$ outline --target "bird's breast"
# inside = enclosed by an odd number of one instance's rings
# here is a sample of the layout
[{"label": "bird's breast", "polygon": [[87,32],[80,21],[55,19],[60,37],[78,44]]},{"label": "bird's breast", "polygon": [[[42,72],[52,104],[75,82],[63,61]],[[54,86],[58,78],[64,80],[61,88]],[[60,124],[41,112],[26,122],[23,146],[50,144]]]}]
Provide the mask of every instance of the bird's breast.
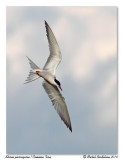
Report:
[{"label": "bird's breast", "polygon": [[40,74],[40,76],[50,83],[51,84],[55,85],[54,79],[54,75],[53,75],[47,71],[42,71]]}]

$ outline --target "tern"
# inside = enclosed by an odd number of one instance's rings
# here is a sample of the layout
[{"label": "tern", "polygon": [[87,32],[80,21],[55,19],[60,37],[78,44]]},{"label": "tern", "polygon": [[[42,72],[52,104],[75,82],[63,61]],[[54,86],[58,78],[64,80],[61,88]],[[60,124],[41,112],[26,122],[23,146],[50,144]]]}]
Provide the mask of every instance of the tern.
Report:
[{"label": "tern", "polygon": [[72,133],[72,127],[68,111],[66,103],[64,98],[60,92],[59,89],[62,91],[61,85],[59,81],[56,78],[55,73],[58,66],[61,61],[62,57],[60,49],[56,39],[53,33],[53,32],[47,22],[45,20],[46,35],[48,40],[49,46],[50,54],[47,60],[45,65],[44,65],[43,69],[41,69],[28,57],[26,58],[28,58],[31,69],[25,83],[28,83],[33,81],[41,77],[45,80],[43,82],[42,84],[46,93],[47,93],[55,109],[59,115],[61,119],[70,130]]}]

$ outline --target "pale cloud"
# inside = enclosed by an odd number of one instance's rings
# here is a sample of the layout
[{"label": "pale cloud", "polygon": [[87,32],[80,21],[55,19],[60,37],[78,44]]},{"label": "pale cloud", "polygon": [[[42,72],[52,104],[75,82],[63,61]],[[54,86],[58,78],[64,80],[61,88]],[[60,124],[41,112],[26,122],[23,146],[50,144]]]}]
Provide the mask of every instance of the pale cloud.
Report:
[{"label": "pale cloud", "polygon": [[90,50],[92,49],[88,47],[88,41],[87,44],[85,41],[82,45],[82,47],[80,44],[80,48],[77,50],[76,55],[74,55],[71,64],[72,62],[71,66],[73,71],[73,78],[77,80],[77,79],[80,80],[83,76],[83,78],[89,75],[93,69],[94,65],[95,67],[95,62],[97,61],[97,57],[94,54],[93,50]]},{"label": "pale cloud", "polygon": [[[107,79],[107,80],[105,84],[101,86],[100,87],[97,92],[96,91],[93,97],[93,99],[95,106],[95,117],[99,120],[95,123],[97,123],[97,125],[101,127],[101,126],[105,127],[108,126],[112,126],[116,127],[117,125],[117,91],[116,93],[114,92],[116,88],[117,82],[117,74],[114,74],[114,73],[108,78]],[[115,96],[113,99],[114,94]],[[98,115],[97,113],[98,111]]]},{"label": "pale cloud", "polygon": [[73,31],[71,27],[71,25],[68,19],[67,19],[63,17],[60,17],[62,18],[57,21],[56,22],[53,29],[54,33],[57,38],[57,41],[62,43],[63,41],[64,44],[68,44],[72,42],[71,41],[73,37],[72,32],[73,34]]},{"label": "pale cloud", "polygon": [[27,50],[28,52],[28,50],[27,46],[28,48],[27,42],[30,36],[31,37],[33,38],[34,34],[35,33],[31,31],[34,30],[36,30],[36,28],[35,24],[30,23],[32,22],[26,22],[28,23],[24,23],[24,25],[19,28],[19,27],[11,34],[7,38],[7,45],[6,49],[7,53],[7,58],[11,64],[10,66],[11,68],[10,67],[11,72],[12,72],[19,75],[19,74],[23,75],[22,74],[24,71],[24,61],[20,61],[21,56],[22,57],[25,57]]},{"label": "pale cloud", "polygon": [[117,74],[116,71],[114,75],[114,73],[108,78],[107,79],[106,84],[100,88],[100,93],[104,96],[102,97],[106,97],[105,98],[110,96],[112,91],[112,89],[115,85],[116,87],[117,81]]},{"label": "pale cloud", "polygon": [[7,22],[6,20],[7,26],[8,27],[14,29],[21,26],[22,24],[23,26],[24,20],[23,22],[24,19],[23,18],[25,14],[25,7],[19,8],[21,7],[5,7],[7,8],[6,13],[6,18]]},{"label": "pale cloud", "polygon": [[[32,32],[32,30],[36,31],[36,26],[33,22],[33,24],[30,22],[26,22],[20,27],[15,28],[12,34],[8,34],[7,37],[6,45],[7,59],[7,79],[9,86],[9,92],[11,96],[16,96],[16,93],[18,93],[22,86],[28,74],[29,70],[29,66],[28,61],[26,58],[26,57],[28,50],[29,45],[27,45],[27,40],[28,42],[29,37],[34,37],[34,33],[36,32]],[[25,66],[26,64],[26,68]]]},{"label": "pale cloud", "polygon": [[60,7],[61,11],[66,13],[70,15],[72,15],[78,18],[83,18],[81,17],[85,18],[85,17],[95,13],[97,8],[95,7],[61,7],[61,9]]},{"label": "pale cloud", "polygon": [[[98,121],[96,122],[99,128],[100,127],[104,127],[102,128],[110,127],[110,126],[115,129],[117,128],[117,119],[118,121],[117,116],[117,106],[116,108],[117,104],[117,101],[114,102],[114,101],[111,103],[107,103],[107,104],[112,107],[110,107],[106,106],[108,107],[104,110],[104,108],[102,111],[102,108],[98,114],[97,113],[96,111],[96,119],[98,119]],[[103,104],[102,107],[103,109]]]},{"label": "pale cloud", "polygon": [[17,58],[14,56],[17,56],[24,53],[26,51],[27,45],[25,42],[25,39],[29,37],[30,36],[32,36],[33,38],[34,32],[30,32],[33,30],[36,30],[36,28],[35,24],[34,24],[30,22],[26,22],[28,23],[24,23],[22,27],[21,25],[20,29],[19,27],[11,34],[13,35],[8,36],[7,39],[7,57],[10,59],[14,59],[14,57]]},{"label": "pale cloud", "polygon": [[[80,42],[76,51],[76,53],[73,57],[71,62],[71,66],[73,69],[73,78],[78,79],[83,78],[91,74],[95,67],[95,64],[97,64],[97,62],[105,61],[110,58],[116,56],[117,50],[117,24],[116,17],[112,17],[112,15],[106,15],[101,13],[103,12],[99,12],[99,8],[94,8],[95,12],[92,13],[94,14],[90,14],[89,18],[85,20],[85,22],[87,26],[87,32],[84,41]],[[72,31],[73,33],[75,32],[73,31]]]}]

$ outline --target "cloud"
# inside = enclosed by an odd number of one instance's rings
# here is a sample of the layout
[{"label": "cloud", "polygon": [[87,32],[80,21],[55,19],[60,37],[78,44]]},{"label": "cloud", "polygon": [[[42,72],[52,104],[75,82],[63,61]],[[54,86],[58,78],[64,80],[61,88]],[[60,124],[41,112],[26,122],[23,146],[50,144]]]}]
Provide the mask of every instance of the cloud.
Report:
[{"label": "cloud", "polygon": [[[76,55],[75,53],[72,58],[71,65],[73,72],[73,78],[78,79],[88,76],[90,74],[91,74],[95,67],[95,63],[96,64],[100,61],[105,61],[110,58],[115,56],[117,52],[117,21],[114,19],[117,17],[112,17],[111,15],[107,15],[107,16],[101,12],[99,12],[99,8],[95,8],[93,14],[90,14],[88,19],[86,20],[84,25],[88,26],[87,27],[84,41],[83,42],[80,38],[80,43],[79,43],[76,51]],[[73,31],[72,31],[73,33],[75,32]]]},{"label": "cloud", "polygon": [[99,66],[95,68],[95,74],[93,71],[93,75],[90,76],[89,75],[87,83],[85,80],[84,84],[87,85],[85,90],[87,94],[89,93],[88,98],[89,99],[91,100],[93,108],[93,114],[92,116],[95,120],[95,124],[99,127],[109,127],[111,126],[115,128],[117,127],[117,72],[116,68],[117,68],[116,58],[114,57],[107,60],[108,61],[103,61],[97,65]]},{"label": "cloud", "polygon": [[64,12],[70,16],[71,16],[71,15],[76,17],[77,18],[83,18],[81,17],[85,18],[86,16],[90,16],[90,15],[95,13],[97,10],[97,8],[95,7],[60,7],[61,10],[64,14]]}]

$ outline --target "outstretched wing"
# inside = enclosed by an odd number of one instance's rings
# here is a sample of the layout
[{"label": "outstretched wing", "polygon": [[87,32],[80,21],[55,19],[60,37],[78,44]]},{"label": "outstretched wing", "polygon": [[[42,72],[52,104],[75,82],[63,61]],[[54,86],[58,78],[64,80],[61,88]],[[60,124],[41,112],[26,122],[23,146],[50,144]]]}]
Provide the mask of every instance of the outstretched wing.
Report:
[{"label": "outstretched wing", "polygon": [[52,103],[54,106],[57,112],[66,125],[70,130],[72,133],[72,128],[70,119],[69,115],[65,101],[64,97],[63,97],[56,86],[53,86],[46,81],[44,81],[43,84],[42,84],[45,90],[52,102]]},{"label": "outstretched wing", "polygon": [[47,34],[46,33],[48,40],[49,44],[50,54],[45,65],[43,69],[48,70],[51,74],[55,75],[55,73],[56,69],[60,62],[62,58],[59,46],[53,33],[47,22],[45,21],[46,32]]}]

